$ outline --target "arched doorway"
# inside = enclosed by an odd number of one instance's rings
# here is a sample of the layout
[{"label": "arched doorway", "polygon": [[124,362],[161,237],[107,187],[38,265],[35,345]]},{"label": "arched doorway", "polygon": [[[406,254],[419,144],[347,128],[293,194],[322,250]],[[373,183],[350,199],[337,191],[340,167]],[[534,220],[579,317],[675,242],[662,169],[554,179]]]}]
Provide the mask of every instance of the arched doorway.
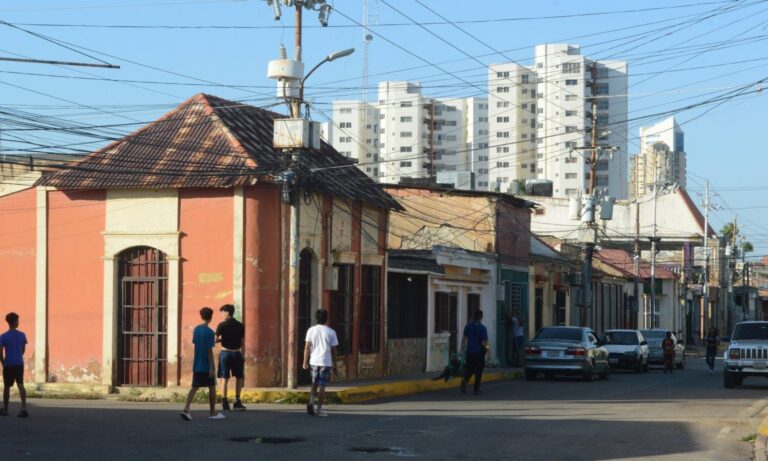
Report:
[{"label": "arched doorway", "polygon": [[157,249],[142,246],[125,249],[118,257],[118,329],[117,376],[119,385],[136,386],[166,386],[167,340],[168,266],[166,255]]},{"label": "arched doorway", "polygon": [[297,360],[298,370],[298,384],[311,384],[311,377],[309,372],[303,369],[303,354],[305,343],[305,338],[307,330],[311,327],[312,321],[312,295],[313,291],[312,282],[312,267],[313,257],[310,250],[305,249],[300,253],[299,268],[299,283],[297,320],[298,336]]}]

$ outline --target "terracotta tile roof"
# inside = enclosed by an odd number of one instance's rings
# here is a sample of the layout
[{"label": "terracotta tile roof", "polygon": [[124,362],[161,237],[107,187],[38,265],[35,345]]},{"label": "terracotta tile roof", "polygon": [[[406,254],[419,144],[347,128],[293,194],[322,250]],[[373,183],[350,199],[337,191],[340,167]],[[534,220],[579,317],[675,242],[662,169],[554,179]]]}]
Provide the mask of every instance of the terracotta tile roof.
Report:
[{"label": "terracotta tile roof", "polygon": [[[602,262],[611,266],[619,270],[628,276],[634,277],[635,272],[634,267],[634,263],[632,255],[628,252],[622,249],[608,249],[605,248],[595,251],[594,256]],[[657,265],[656,270],[656,279],[678,279],[677,275],[667,268]],[[649,262],[641,259],[639,275],[641,279],[649,279],[651,276],[651,266]]]},{"label": "terracotta tile roof", "polygon": [[[129,135],[89,155],[61,171],[45,175],[37,184],[65,189],[144,188],[222,188],[253,184],[257,181],[275,181],[276,175],[285,168],[285,154],[273,148],[273,119],[286,117],[270,111],[204,94],[199,94],[192,97],[164,116]],[[307,170],[319,169],[306,184],[306,188],[320,192],[366,202],[385,208],[399,208],[399,204],[380,187],[328,144],[322,143],[320,151],[302,153],[302,164]],[[349,165],[345,168],[321,169]]]}]

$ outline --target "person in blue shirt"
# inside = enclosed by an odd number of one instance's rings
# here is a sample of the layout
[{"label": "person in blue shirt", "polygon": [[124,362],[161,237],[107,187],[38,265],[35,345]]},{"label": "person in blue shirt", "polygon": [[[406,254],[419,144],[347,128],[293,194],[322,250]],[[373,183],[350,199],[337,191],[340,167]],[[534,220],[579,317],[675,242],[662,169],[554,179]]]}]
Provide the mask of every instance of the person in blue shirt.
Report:
[{"label": "person in blue shirt", "polygon": [[3,380],[4,384],[3,393],[3,408],[0,415],[4,416],[8,415],[10,395],[10,391],[14,384],[17,385],[21,402],[21,409],[18,417],[29,417],[26,406],[26,393],[23,380],[24,372],[24,361],[23,356],[25,352],[27,341],[25,334],[18,330],[19,322],[19,315],[13,312],[6,315],[6,320],[9,326],[9,330],[0,336],[0,361],[3,365]]},{"label": "person in blue shirt", "polygon": [[208,307],[203,307],[200,311],[200,315],[203,322],[194,329],[193,334],[194,353],[192,385],[184,409],[180,414],[181,418],[187,421],[192,419],[190,412],[190,406],[197,391],[201,387],[207,387],[209,392],[209,402],[210,412],[209,419],[217,420],[226,418],[222,413],[217,413],[215,409],[216,403],[216,381],[215,364],[213,354],[213,348],[215,344],[215,333],[209,326],[213,316],[213,310]]},{"label": "person in blue shirt", "polygon": [[472,375],[475,375],[474,386],[474,395],[481,395],[480,386],[482,375],[486,360],[486,356],[490,361],[490,350],[488,339],[487,329],[481,322],[483,318],[483,312],[480,310],[476,310],[473,316],[473,320],[466,325],[464,329],[462,343],[462,350],[466,352],[465,370],[465,374],[460,387],[462,393],[466,393],[467,384]]}]

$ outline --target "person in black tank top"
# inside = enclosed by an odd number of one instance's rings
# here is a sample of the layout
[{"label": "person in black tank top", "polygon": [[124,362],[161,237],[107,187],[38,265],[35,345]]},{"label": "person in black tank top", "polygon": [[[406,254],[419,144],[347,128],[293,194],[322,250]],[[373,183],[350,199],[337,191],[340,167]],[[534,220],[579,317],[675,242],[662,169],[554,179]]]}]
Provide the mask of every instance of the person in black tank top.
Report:
[{"label": "person in black tank top", "polygon": [[717,349],[719,344],[719,340],[718,331],[715,327],[710,327],[709,331],[707,335],[704,339],[704,341],[706,348],[706,362],[710,369],[710,374],[714,373],[715,360],[717,353]]}]

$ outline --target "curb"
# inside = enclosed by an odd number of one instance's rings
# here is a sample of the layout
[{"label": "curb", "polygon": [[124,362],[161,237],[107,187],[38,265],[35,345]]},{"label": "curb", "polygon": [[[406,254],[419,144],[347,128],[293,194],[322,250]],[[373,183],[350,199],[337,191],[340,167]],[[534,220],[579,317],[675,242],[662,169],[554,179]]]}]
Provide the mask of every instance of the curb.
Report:
[{"label": "curb", "polygon": [[[377,399],[401,396],[433,391],[451,389],[458,389],[460,378],[452,378],[447,381],[439,380],[425,379],[376,384],[332,392],[330,394],[335,394],[339,399],[341,403],[359,403]],[[491,372],[483,374],[483,383],[489,382],[512,380],[521,378],[525,375],[521,369],[501,372]]]},{"label": "curb", "polygon": [[765,416],[761,422],[758,428],[758,435],[755,441],[754,452],[754,457],[755,461],[768,461],[768,416]]},{"label": "curb", "polygon": [[[128,402],[183,402],[189,389],[185,387],[148,388],[121,388],[111,389],[107,386],[72,384],[43,384],[34,386],[42,398],[93,398],[97,396],[104,399],[121,400]],[[378,399],[397,397],[428,392],[459,388],[460,378],[454,377],[446,381],[427,378],[399,381],[388,381],[371,384],[351,385],[347,388],[343,383],[337,388],[330,387],[325,391],[330,402],[343,404],[360,403]],[[298,389],[274,388],[244,388],[241,396],[244,403],[307,403],[311,389],[305,387]],[[487,371],[483,376],[483,383],[521,379],[524,375],[523,370],[501,370],[499,371]]]}]

